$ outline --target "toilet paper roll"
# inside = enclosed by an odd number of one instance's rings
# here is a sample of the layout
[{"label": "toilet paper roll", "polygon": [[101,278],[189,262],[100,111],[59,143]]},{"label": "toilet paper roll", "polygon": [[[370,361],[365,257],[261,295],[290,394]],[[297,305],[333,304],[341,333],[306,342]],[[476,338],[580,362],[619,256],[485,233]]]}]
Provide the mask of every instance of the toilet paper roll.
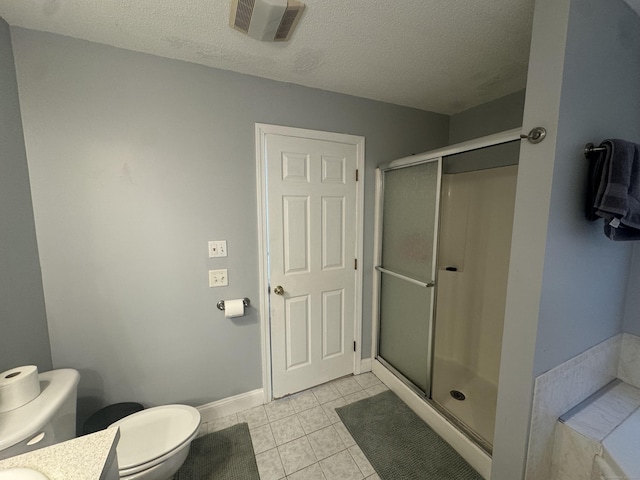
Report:
[{"label": "toilet paper roll", "polygon": [[225,318],[232,318],[242,316],[244,315],[244,306],[243,299],[236,299],[232,300],[225,300],[224,304]]},{"label": "toilet paper roll", "polygon": [[6,412],[21,407],[36,398],[40,393],[40,385],[37,367],[32,365],[17,367],[0,374],[0,413]]}]

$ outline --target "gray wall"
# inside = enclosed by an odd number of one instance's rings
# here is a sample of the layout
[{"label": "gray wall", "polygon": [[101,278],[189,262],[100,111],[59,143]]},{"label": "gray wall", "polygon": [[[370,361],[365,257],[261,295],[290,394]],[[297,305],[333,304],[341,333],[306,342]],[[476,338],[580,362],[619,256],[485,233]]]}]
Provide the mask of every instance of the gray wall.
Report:
[{"label": "gray wall", "polygon": [[[633,244],[626,242],[612,242],[604,236],[602,222],[589,223],[583,219],[588,164],[582,152],[586,142],[598,143],[605,138],[621,138],[640,143],[640,18],[622,0],[574,0],[571,5],[559,115],[558,136],[549,221],[534,375],[542,373],[621,331],[629,269]],[[593,61],[597,66],[597,75],[593,71]]]},{"label": "gray wall", "polygon": [[[452,144],[512,129],[521,127],[524,107],[525,89],[454,115],[450,118],[450,126],[449,139]],[[520,140],[485,149],[447,157],[443,163],[443,173],[459,173],[475,169],[500,167],[517,164],[520,151]]]},{"label": "gray wall", "polygon": [[522,90],[451,116],[450,122],[449,141],[452,144],[520,127],[522,122],[526,90]]},{"label": "gray wall", "polygon": [[41,372],[51,369],[52,364],[36,238],[21,117],[9,26],[0,18],[0,371],[26,364],[36,364]]},{"label": "gray wall", "polygon": [[587,167],[582,151],[585,143],[615,137],[640,141],[640,20],[621,0],[538,0],[536,4],[523,130],[540,125],[547,127],[549,137],[539,145],[523,143],[521,152],[501,369],[492,479],[507,480],[522,477],[527,444],[533,382],[535,377],[622,330],[622,321],[632,245],[610,242],[602,233],[602,223],[592,224],[585,221],[583,212]]},{"label": "gray wall", "polygon": [[[256,309],[236,321],[225,320],[215,306],[217,300],[246,296],[258,303],[258,267],[254,122],[261,122],[366,136],[365,253],[363,358],[370,355],[374,167],[380,163],[447,144],[448,117],[417,110],[267,80],[49,34],[16,28],[12,30],[22,105],[54,365],[82,370],[80,415],[106,402],[136,400],[148,404],[178,402],[199,405],[261,387],[260,327]],[[230,287],[210,289],[207,284],[207,269],[229,268]],[[229,256],[225,259],[207,259],[207,240],[227,239]]]},{"label": "gray wall", "polygon": [[638,292],[640,292],[640,243],[634,243],[633,252],[630,269],[630,273],[627,291],[623,329],[625,332],[640,336],[640,296]]}]

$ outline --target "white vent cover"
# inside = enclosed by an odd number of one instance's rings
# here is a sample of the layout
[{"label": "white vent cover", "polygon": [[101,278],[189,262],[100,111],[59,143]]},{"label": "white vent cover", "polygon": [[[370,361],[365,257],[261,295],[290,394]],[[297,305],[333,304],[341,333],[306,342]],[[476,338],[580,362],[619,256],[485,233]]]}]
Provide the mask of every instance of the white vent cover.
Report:
[{"label": "white vent cover", "polygon": [[256,39],[263,41],[285,41],[289,39],[299,20],[305,7],[303,3],[297,0],[231,0],[230,26]]}]

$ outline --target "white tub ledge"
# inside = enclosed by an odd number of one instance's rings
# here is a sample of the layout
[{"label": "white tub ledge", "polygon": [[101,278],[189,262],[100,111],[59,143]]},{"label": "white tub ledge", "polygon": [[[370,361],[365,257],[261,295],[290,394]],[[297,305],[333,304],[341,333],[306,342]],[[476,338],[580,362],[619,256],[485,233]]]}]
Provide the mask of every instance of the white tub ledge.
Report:
[{"label": "white tub ledge", "polygon": [[640,409],[638,409],[626,419],[611,433],[603,440],[603,447],[602,458],[605,464],[611,469],[610,473],[603,470],[602,474],[605,480],[610,480],[606,473],[612,475],[611,480],[628,479],[640,479]]}]

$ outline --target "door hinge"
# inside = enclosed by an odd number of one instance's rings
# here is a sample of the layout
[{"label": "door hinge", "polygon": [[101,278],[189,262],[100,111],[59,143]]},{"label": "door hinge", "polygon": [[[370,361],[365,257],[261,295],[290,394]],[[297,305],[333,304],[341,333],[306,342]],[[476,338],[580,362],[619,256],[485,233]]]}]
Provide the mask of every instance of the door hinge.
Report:
[{"label": "door hinge", "polygon": [[359,171],[360,170],[356,169],[355,174],[355,181],[357,182],[359,179]]},{"label": "door hinge", "polygon": [[354,341],[353,344],[353,351],[356,352],[356,341]]},{"label": "door hinge", "polygon": [[357,270],[358,268],[358,263],[357,259],[358,258],[354,259],[354,270]]}]

